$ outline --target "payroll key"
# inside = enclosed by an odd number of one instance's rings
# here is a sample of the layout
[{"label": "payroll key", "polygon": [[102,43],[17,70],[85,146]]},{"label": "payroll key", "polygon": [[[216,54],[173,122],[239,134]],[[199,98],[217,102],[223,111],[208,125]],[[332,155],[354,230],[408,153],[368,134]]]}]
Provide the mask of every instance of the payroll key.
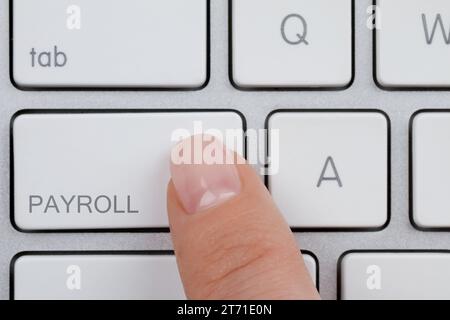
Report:
[{"label": "payroll key", "polygon": [[194,134],[204,133],[216,136],[226,142],[227,146],[243,154],[243,120],[239,114],[231,111],[203,112],[151,112],[126,111],[122,112],[38,112],[20,112],[13,120],[13,153],[14,207],[13,222],[16,228],[23,231],[43,231],[105,229],[143,229],[168,227],[166,208],[166,187],[169,180],[169,163],[172,146],[180,140]]},{"label": "payroll key", "polygon": [[46,0],[13,0],[12,4],[12,46],[13,52],[12,79],[19,88],[168,88],[193,89],[200,88],[206,84],[208,75],[208,0],[95,0],[79,0],[75,2]]}]

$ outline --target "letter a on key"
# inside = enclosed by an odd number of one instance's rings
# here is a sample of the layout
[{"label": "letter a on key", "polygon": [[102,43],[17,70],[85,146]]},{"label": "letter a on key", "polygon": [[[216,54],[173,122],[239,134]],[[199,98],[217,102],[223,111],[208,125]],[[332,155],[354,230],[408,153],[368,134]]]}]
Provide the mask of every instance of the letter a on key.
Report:
[{"label": "letter a on key", "polygon": [[381,290],[381,269],[379,266],[375,265],[370,265],[369,267],[368,265],[366,272],[369,276],[367,279],[366,283],[368,290]]},{"label": "letter a on key", "polygon": [[[323,181],[336,181],[340,188],[344,187],[343,186],[343,185],[336,167],[334,160],[330,155],[326,160],[325,164],[322,171],[321,175],[317,184],[317,187],[320,188],[322,184]],[[333,176],[326,176],[329,166],[333,172]]]},{"label": "letter a on key", "polygon": [[67,267],[66,272],[69,276],[67,279],[66,283],[67,289],[72,291],[75,290],[81,290],[81,269],[79,266],[75,265],[71,265]]},{"label": "letter a on key", "polygon": [[81,28],[81,9],[79,6],[75,5],[70,5],[67,9],[68,18],[67,19],[67,29],[70,30],[80,30]]}]

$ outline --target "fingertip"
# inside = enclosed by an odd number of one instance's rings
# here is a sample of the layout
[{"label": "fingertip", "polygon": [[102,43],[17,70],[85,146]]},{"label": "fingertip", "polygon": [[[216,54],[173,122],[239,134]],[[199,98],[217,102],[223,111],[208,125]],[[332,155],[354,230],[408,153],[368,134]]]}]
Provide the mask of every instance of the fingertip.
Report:
[{"label": "fingertip", "polygon": [[[228,164],[194,164],[178,163],[172,159],[171,164],[172,178],[167,187],[167,205],[172,236],[180,272],[188,298],[241,299],[259,298],[312,299],[317,298],[317,293],[308,275],[298,248],[289,227],[281,215],[257,173],[247,164],[240,163]],[[230,153],[223,146],[216,144],[216,151]],[[190,146],[193,138],[181,141],[181,146]],[[179,143],[176,154],[180,155],[181,148]]]}]

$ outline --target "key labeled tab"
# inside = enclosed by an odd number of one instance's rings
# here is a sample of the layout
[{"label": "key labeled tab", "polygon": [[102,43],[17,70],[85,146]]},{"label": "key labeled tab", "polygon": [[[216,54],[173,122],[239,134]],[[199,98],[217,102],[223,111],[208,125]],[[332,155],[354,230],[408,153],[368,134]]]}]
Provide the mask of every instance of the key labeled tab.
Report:
[{"label": "key labeled tab", "polygon": [[353,0],[287,0],[283,1],[263,0],[231,0],[231,28],[232,48],[230,54],[232,58],[232,80],[237,87],[245,89],[296,88],[345,88],[351,84],[353,76]]},{"label": "key labeled tab", "polygon": [[94,1],[80,0],[73,2],[45,0],[38,1],[28,0],[15,0],[10,2],[12,7],[12,48],[13,52],[12,75],[13,82],[20,88],[145,88],[198,89],[206,84],[208,76],[208,33],[209,0],[98,0]]},{"label": "key labeled tab", "polygon": [[391,88],[450,88],[450,58],[450,2],[446,0],[398,0],[394,1],[388,0],[377,0],[376,57],[376,80],[382,87]]},{"label": "key labeled tab", "polygon": [[238,113],[230,111],[202,112],[94,112],[21,112],[12,120],[13,148],[14,209],[13,222],[17,229],[24,231],[42,231],[106,229],[143,229],[168,227],[166,208],[166,186],[170,179],[169,168],[171,149],[178,141],[191,135],[205,133],[220,138],[230,148],[244,154],[243,119]]},{"label": "key labeled tab", "polygon": [[365,112],[346,112],[282,111],[273,113],[268,120],[268,130],[279,130],[279,140],[269,139],[269,156],[277,167],[268,178],[269,187],[274,199],[292,228],[307,229],[379,229],[384,227],[388,220],[389,206],[388,202],[389,186],[388,182],[389,162],[388,150],[389,138],[389,126],[387,118],[384,114],[375,111]]},{"label": "key labeled tab", "polygon": [[450,252],[394,252],[350,252],[341,257],[339,266],[340,298],[345,300],[450,300]]}]

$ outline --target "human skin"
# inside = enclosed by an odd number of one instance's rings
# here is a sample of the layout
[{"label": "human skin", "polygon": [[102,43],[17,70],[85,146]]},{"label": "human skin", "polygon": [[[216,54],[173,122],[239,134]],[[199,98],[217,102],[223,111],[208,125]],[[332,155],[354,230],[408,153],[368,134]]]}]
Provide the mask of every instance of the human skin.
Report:
[{"label": "human skin", "polygon": [[[321,299],[306,269],[300,250],[288,225],[274,203],[269,193],[254,169],[236,154],[232,153],[239,164],[180,164],[171,160],[171,178],[167,191],[167,204],[172,238],[179,269],[186,295],[190,299],[230,299],[234,300],[271,299],[297,300],[304,299]],[[193,140],[202,136],[194,136],[179,143],[178,149],[188,145],[193,146]],[[219,149],[229,156],[230,152],[219,141],[212,139]]]}]

